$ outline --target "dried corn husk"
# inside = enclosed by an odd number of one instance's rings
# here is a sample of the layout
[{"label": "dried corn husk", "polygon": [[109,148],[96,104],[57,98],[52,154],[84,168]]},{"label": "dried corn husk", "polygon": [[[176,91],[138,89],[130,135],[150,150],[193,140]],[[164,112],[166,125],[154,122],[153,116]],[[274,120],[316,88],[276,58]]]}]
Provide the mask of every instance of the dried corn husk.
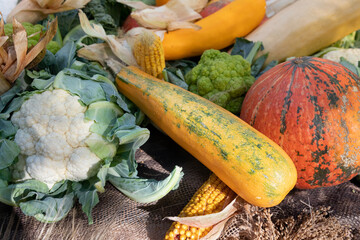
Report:
[{"label": "dried corn husk", "polygon": [[121,36],[107,35],[102,26],[98,24],[91,23],[83,12],[79,9],[79,17],[81,26],[83,30],[87,35],[104,40],[106,42],[81,46],[83,47],[76,52],[78,56],[92,61],[96,61],[105,67],[110,67],[109,63],[115,66],[135,66],[156,77],[161,78],[161,73],[165,66],[164,54],[162,44],[162,31],[155,31],[140,27],[132,29],[125,34],[121,34]]},{"label": "dried corn husk", "polygon": [[207,4],[208,0],[200,0],[196,1],[190,0],[171,0],[164,5],[157,7],[147,5],[141,2],[137,2],[126,0],[116,0],[121,3],[130,6],[135,10],[131,14],[132,18],[133,18],[143,27],[151,29],[161,29],[170,31],[183,28],[188,28],[201,29],[198,25],[194,24],[194,21],[199,19],[202,17],[199,13]]},{"label": "dried corn husk", "polygon": [[26,22],[35,23],[47,17],[48,13],[49,14],[66,11],[74,9],[79,9],[84,7],[91,0],[22,0],[9,14],[7,18],[7,22],[11,22],[14,17],[20,22]]},{"label": "dried corn husk", "polygon": [[[13,26],[13,33],[10,37],[5,36],[4,29],[4,22],[1,17],[0,24],[0,94],[5,92],[10,88],[12,84],[18,77],[24,69],[36,59],[36,61],[40,61],[39,54],[44,53],[44,49],[46,49],[46,46],[51,40],[55,35],[57,30],[57,19],[53,20],[48,26],[46,32],[42,34],[38,43],[30,49],[28,49],[27,41],[28,37],[24,28],[21,23],[14,18],[12,22]],[[10,38],[13,41],[9,41]]]},{"label": "dried corn husk", "polygon": [[[250,205],[239,197],[233,198],[233,195],[229,195],[227,199],[224,204],[224,209],[219,212],[204,215],[189,217],[168,217],[164,218],[181,223],[191,227],[204,228],[213,227],[207,235],[203,237],[202,236],[201,240],[214,240],[218,239],[222,232],[228,220],[233,216],[241,209],[245,209]],[[229,204],[229,199],[231,201]]]},{"label": "dried corn husk", "polygon": [[11,84],[8,82],[1,72],[0,73],[0,95],[2,94],[11,88]]},{"label": "dried corn husk", "polygon": [[[80,9],[79,13],[80,23],[84,32],[90,36],[98,38],[104,40],[107,44],[113,53],[106,57],[113,57],[115,56],[123,62],[128,65],[134,66],[138,66],[136,61],[132,53],[131,48],[124,38],[118,38],[113,35],[107,35],[103,27],[99,24],[90,23],[86,15]],[[85,50],[80,49],[77,53],[88,59],[91,58],[99,58],[104,57],[103,53],[99,52],[99,49],[106,47],[102,45],[93,44],[83,49]],[[103,58],[104,59],[98,62],[102,62],[107,59]],[[98,56],[91,56],[91,54],[95,54]],[[90,52],[93,51],[93,53]]]},{"label": "dried corn husk", "polygon": [[110,47],[107,43],[98,43],[100,44],[96,44],[86,45],[82,48],[77,51],[77,55],[82,58],[89,59],[87,60],[99,62],[101,65],[105,66],[106,64],[106,60],[109,59],[115,59],[119,60],[117,56],[113,53]]}]

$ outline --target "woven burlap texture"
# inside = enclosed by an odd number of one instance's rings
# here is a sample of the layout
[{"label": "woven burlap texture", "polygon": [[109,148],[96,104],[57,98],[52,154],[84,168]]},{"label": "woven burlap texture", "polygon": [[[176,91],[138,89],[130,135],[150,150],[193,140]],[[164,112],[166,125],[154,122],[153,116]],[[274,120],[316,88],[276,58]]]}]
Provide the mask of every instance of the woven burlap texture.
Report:
[{"label": "woven burlap texture", "polygon": [[[139,171],[143,177],[161,179],[165,178],[175,165],[181,166],[185,174],[178,189],[171,192],[161,200],[148,204],[140,204],[134,202],[123,195],[111,185],[107,183],[105,193],[100,194],[100,202],[93,210],[94,224],[88,225],[86,216],[81,212],[81,207],[77,204],[66,218],[57,223],[51,224],[42,224],[30,217],[24,216],[19,209],[0,204],[0,239],[8,240],[13,239],[35,240],[58,239],[84,239],[88,240],[97,239],[142,240],[161,240],[172,223],[168,220],[163,220],[167,216],[177,216],[195,192],[210,175],[210,171],[198,161],[186,152],[168,137],[150,126],[151,136],[148,142],[137,151],[136,158],[139,164]],[[284,200],[281,204],[270,209],[273,221],[291,216],[295,218],[305,211],[310,214],[320,207],[330,207],[328,216],[335,217],[342,224],[350,226],[354,234],[354,239],[360,239],[357,229],[360,225],[360,189],[352,181],[334,187],[305,190],[293,190]],[[235,216],[233,221],[228,224],[221,239],[236,239],[238,228]]]}]

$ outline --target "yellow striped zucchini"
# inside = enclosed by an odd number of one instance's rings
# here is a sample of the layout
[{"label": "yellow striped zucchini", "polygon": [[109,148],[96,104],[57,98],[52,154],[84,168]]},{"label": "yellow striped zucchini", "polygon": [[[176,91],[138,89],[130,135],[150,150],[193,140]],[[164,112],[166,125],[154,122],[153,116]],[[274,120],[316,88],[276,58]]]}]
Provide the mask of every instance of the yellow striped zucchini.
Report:
[{"label": "yellow striped zucchini", "polygon": [[288,156],[278,145],[233,114],[209,101],[180,87],[153,77],[134,67],[124,67],[117,75],[116,81],[119,91],[133,102],[161,129],[178,144],[191,154],[213,172],[238,195],[251,204],[262,207],[270,207],[279,204],[295,185],[297,178],[296,169],[292,161]]}]

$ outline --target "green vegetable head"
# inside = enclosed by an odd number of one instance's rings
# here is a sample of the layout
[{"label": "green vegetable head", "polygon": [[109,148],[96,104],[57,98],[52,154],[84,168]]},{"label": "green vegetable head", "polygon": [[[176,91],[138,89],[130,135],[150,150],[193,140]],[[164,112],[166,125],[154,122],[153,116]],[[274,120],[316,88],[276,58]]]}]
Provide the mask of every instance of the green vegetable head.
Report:
[{"label": "green vegetable head", "polygon": [[61,47],[58,42],[54,41],[50,41],[47,45],[46,47],[47,49],[48,50],[54,54],[59,51]]},{"label": "green vegetable head", "polygon": [[231,55],[225,52],[222,52],[218,50],[211,49],[204,52],[197,66],[187,73],[185,77],[186,82],[189,86],[188,90],[206,98],[224,108],[236,114],[240,112],[242,100],[244,95],[256,79],[251,74],[251,64],[239,55]]},{"label": "green vegetable head", "polygon": [[[26,22],[22,22],[24,23],[21,23],[25,29],[26,33],[28,37],[28,48],[30,48],[34,46],[39,42],[42,30],[43,31],[44,31],[44,27],[42,25],[38,24],[34,24]],[[56,41],[50,41],[47,46],[47,49],[53,53],[54,55],[61,47]],[[13,32],[13,27],[11,23],[6,23],[4,26],[5,35],[7,36],[11,36]]]}]

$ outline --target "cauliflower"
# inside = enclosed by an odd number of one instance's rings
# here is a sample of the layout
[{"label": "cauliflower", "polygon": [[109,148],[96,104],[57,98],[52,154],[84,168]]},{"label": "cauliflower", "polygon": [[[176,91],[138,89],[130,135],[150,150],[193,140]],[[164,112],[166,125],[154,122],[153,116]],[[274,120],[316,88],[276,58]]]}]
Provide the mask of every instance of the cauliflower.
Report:
[{"label": "cauliflower", "polygon": [[39,94],[32,95],[29,99],[24,102],[19,111],[15,112],[11,118],[12,123],[19,128],[15,136],[14,142],[20,147],[20,157],[14,168],[13,178],[20,180],[29,179],[36,179],[45,183],[50,187],[59,181],[67,179],[74,181],[79,181],[87,179],[95,174],[100,163],[101,159],[88,148],[85,143],[86,139],[91,135],[90,126],[95,122],[85,120],[84,115],[87,107],[81,105],[79,101],[79,97],[70,95],[67,91],[60,89],[56,89],[52,91],[45,91]]},{"label": "cauliflower", "polygon": [[[33,25],[33,24],[26,22],[22,22],[24,23],[21,23],[25,29],[26,33],[28,37],[28,48],[30,48],[34,46],[39,42],[40,38],[40,34],[44,29],[43,25],[37,24]],[[61,47],[58,42],[54,41],[50,41],[47,46],[47,50],[48,50],[54,54],[58,51]],[[13,31],[13,27],[11,23],[6,23],[4,26],[5,35],[10,36],[12,35]]]},{"label": "cauliflower", "polygon": [[222,52],[218,50],[211,49],[204,52],[197,66],[187,73],[185,77],[185,80],[189,87],[189,91],[193,92],[236,114],[240,111],[244,95],[253,83],[254,83],[255,79],[251,74],[251,64],[239,55],[231,55],[225,52]]},{"label": "cauliflower", "polygon": [[329,52],[323,55],[322,58],[330,60],[337,62],[340,62],[341,59],[340,58],[342,57],[346,59],[349,62],[356,66],[358,66],[358,62],[360,61],[360,48],[348,48],[346,49],[339,49],[332,51]]},{"label": "cauliflower", "polygon": [[70,211],[77,199],[88,219],[89,224],[93,223],[91,214],[93,208],[99,201],[98,193],[105,192],[105,185],[108,181],[117,189],[133,200],[144,203],[158,200],[177,187],[183,175],[181,168],[176,166],[166,179],[160,180],[139,178],[135,153],[148,139],[150,135],[150,130],[139,126],[144,119],[138,114],[138,109],[130,102],[125,102],[122,95],[118,92],[113,82],[108,78],[102,75],[89,76],[83,71],[69,68],[61,71],[56,75],[49,85],[34,89],[30,87],[19,92],[7,94],[2,103],[7,107],[1,110],[0,139],[0,202],[13,206],[19,207],[26,215],[31,216],[42,222],[55,222],[64,218]]}]

